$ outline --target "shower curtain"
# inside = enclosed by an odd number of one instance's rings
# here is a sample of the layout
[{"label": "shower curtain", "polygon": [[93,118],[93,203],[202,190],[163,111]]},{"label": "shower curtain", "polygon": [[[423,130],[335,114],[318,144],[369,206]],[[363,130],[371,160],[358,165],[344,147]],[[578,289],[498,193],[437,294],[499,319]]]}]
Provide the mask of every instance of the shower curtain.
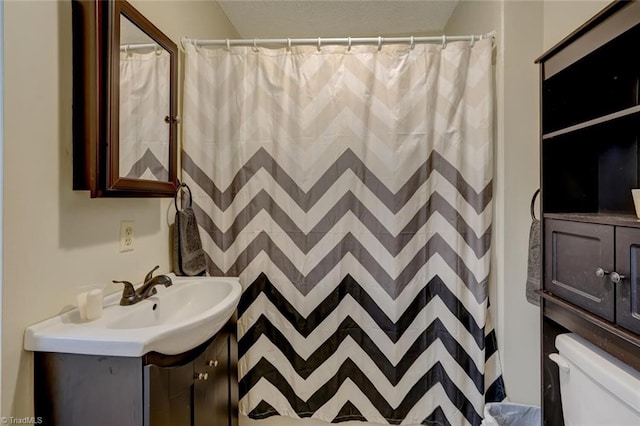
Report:
[{"label": "shower curtain", "polygon": [[360,420],[384,424],[480,425],[484,403],[505,398],[494,332],[488,317],[488,289],[492,211],[492,41],[484,40],[476,43],[460,42],[438,45],[332,46],[273,49],[251,47],[197,48],[187,43],[184,107],[183,178],[192,188],[196,213],[211,275],[239,276],[244,289],[238,310],[240,413],[256,419],[277,415],[318,418],[330,422]]},{"label": "shower curtain", "polygon": [[120,89],[119,140],[120,176],[165,181],[169,179],[168,173],[169,155],[169,126],[164,122],[165,117],[170,115],[169,91],[170,54],[163,49],[156,52],[120,52]]}]

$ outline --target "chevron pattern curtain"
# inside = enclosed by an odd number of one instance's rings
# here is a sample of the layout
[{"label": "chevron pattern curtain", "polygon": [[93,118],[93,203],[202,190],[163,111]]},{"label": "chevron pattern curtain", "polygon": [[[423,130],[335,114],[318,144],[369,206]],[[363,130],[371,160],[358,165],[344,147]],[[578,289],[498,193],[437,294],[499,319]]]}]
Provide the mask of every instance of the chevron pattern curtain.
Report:
[{"label": "chevron pattern curtain", "polygon": [[170,108],[169,90],[170,60],[169,52],[162,50],[156,52],[120,52],[120,69],[119,160],[119,167],[121,175],[131,178],[166,181],[169,179],[168,167],[169,163],[169,129],[164,120],[169,114]]},{"label": "chevron pattern curtain", "polygon": [[194,204],[211,274],[239,276],[245,289],[238,311],[240,412],[256,420],[274,415],[317,418],[330,422],[357,420],[383,424],[480,425],[484,403],[505,398],[494,332],[489,322],[487,284],[489,275],[492,210],[492,42],[486,39],[472,46],[468,43],[406,46],[300,47],[280,50],[246,47],[211,49],[187,45],[184,106],[183,179],[193,188]]}]

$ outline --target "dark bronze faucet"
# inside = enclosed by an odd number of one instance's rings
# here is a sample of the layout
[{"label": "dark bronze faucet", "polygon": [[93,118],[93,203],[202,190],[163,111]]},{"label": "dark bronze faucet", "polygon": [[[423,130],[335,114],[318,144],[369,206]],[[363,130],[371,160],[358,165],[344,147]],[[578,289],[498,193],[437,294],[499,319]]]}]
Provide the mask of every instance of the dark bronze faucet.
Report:
[{"label": "dark bronze faucet", "polygon": [[120,305],[127,306],[135,304],[157,293],[155,286],[160,285],[167,287],[172,285],[171,279],[166,275],[159,275],[155,277],[152,276],[153,272],[159,268],[159,265],[154,268],[146,275],[142,286],[136,291],[130,281],[121,281],[113,280],[113,283],[119,283],[124,284],[124,290],[120,301]]}]

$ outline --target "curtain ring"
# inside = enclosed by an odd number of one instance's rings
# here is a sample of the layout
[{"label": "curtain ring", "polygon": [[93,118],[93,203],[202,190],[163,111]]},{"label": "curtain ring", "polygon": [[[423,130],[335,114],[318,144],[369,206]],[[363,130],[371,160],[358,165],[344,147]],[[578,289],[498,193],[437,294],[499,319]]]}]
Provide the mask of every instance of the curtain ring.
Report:
[{"label": "curtain ring", "polygon": [[470,47],[474,47],[475,43],[475,35],[471,35],[471,38]]},{"label": "curtain ring", "polygon": [[254,52],[258,52],[259,50],[257,46],[258,39],[256,38],[255,38],[253,43],[253,47],[252,48]]},{"label": "curtain ring", "polygon": [[348,46],[347,44],[348,49],[346,50],[350,51],[351,50],[352,42],[351,37],[348,37]]},{"label": "curtain ring", "polygon": [[410,36],[410,50],[413,50],[415,47],[415,43],[414,36]]},{"label": "curtain ring", "polygon": [[442,39],[442,49],[446,49],[447,44],[446,39],[446,35],[443,34]]},{"label": "curtain ring", "polygon": [[230,51],[230,41],[227,37],[226,42],[226,47],[227,51]]},{"label": "curtain ring", "polygon": [[383,38],[380,36],[378,36],[378,50],[379,52],[382,48]]},{"label": "curtain ring", "polygon": [[318,37],[317,42],[317,49],[319,53],[321,50],[321,39],[322,38]]},{"label": "curtain ring", "polygon": [[291,38],[287,38],[287,50],[290,51],[291,51],[292,41],[291,43]]}]

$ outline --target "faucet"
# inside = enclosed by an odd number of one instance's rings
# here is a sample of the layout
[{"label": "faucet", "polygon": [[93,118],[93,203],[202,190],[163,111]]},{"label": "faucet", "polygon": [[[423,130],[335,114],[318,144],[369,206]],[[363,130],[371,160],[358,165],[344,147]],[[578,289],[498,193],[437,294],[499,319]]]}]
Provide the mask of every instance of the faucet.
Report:
[{"label": "faucet", "polygon": [[127,306],[135,304],[157,293],[155,286],[160,285],[167,287],[172,285],[171,279],[166,275],[160,275],[153,277],[153,272],[159,268],[159,264],[146,275],[142,286],[136,290],[134,288],[130,281],[120,281],[114,280],[111,282],[124,284],[124,290],[120,301],[120,305]]}]

